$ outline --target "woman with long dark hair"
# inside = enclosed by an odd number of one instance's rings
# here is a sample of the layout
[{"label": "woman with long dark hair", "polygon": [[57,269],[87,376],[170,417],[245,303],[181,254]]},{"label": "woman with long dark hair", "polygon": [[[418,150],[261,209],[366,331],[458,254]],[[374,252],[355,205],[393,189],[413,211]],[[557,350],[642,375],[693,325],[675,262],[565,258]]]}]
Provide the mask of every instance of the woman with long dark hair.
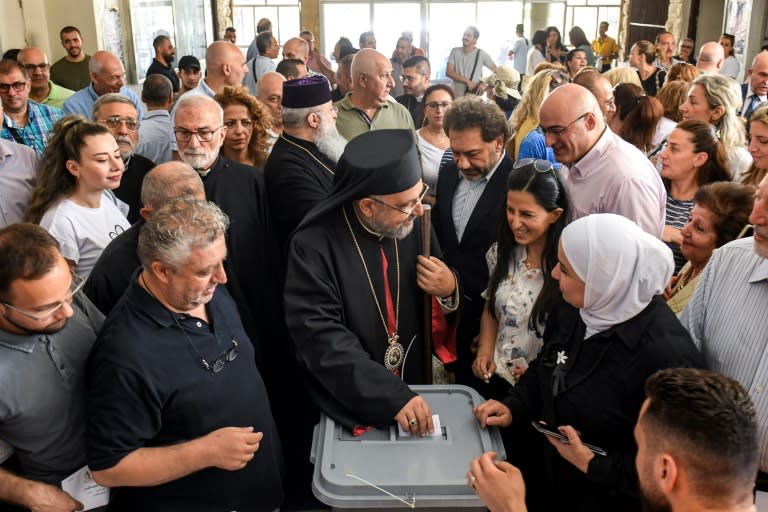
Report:
[{"label": "woman with long dark hair", "polygon": [[536,357],[542,345],[543,328],[547,315],[560,297],[557,283],[550,274],[557,262],[557,248],[560,235],[570,215],[568,194],[563,179],[548,160],[524,159],[517,162],[507,181],[507,197],[502,209],[496,240],[486,255],[490,275],[488,287],[484,294],[486,302],[481,321],[478,351],[472,369],[475,376],[491,384],[491,394],[501,398],[510,385],[514,385],[527,367]]},{"label": "woman with long dark hair", "polygon": [[557,26],[550,26],[545,29],[547,33],[547,38],[546,57],[549,62],[556,62],[563,63],[568,50],[563,43],[561,34]]},{"label": "woman with long dark hair", "polygon": [[49,140],[45,153],[44,164],[40,178],[32,192],[24,221],[40,224],[58,240],[62,254],[75,272],[83,279],[87,278],[96,261],[107,244],[131,225],[125,216],[129,208],[117,198],[112,191],[119,187],[124,170],[124,166],[117,143],[108,128],[102,125],[90,122],[79,116],[67,116],[55,124],[53,136]]},{"label": "woman with long dark hair", "polygon": [[731,181],[731,176],[725,151],[712,125],[698,120],[688,120],[678,124],[668,137],[666,147],[659,153],[662,164],[661,174],[667,190],[666,213],[665,224],[662,239],[672,249],[675,260],[675,272],[678,273],[687,260],[680,250],[682,235],[681,231],[689,217],[694,204],[695,195],[701,186],[718,181]]}]

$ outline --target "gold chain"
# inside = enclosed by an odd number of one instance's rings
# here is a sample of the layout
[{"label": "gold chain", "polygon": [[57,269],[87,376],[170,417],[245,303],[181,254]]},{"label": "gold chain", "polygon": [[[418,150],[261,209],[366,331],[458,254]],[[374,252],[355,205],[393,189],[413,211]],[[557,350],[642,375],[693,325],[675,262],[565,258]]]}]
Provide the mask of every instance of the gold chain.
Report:
[{"label": "gold chain", "polygon": [[[346,208],[342,208],[343,215],[353,241],[365,271],[366,275],[372,295],[388,338],[392,337],[391,336],[388,329],[387,324],[374,289],[370,275],[360,247],[354,233],[346,212]],[[400,275],[399,254],[398,250],[397,239],[394,239],[394,244],[396,260],[397,289],[396,298],[395,321],[395,332],[391,334],[396,336],[399,317],[400,287]],[[384,279],[389,279],[385,274]]]},{"label": "gold chain", "polygon": [[279,138],[296,147],[300,149],[305,152],[332,175],[336,176],[334,172],[326,165],[321,161],[307,149],[300,145],[286,138],[281,134]]}]

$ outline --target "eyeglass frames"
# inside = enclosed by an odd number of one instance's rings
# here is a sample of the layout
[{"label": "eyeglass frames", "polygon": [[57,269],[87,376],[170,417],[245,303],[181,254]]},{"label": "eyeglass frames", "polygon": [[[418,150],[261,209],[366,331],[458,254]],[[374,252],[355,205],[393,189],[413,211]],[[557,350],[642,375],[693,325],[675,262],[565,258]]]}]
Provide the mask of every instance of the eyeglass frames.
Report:
[{"label": "eyeglass frames", "polygon": [[445,110],[449,108],[450,107],[452,103],[450,102],[428,102],[430,103],[426,103],[426,107],[432,110],[436,110],[441,109]]},{"label": "eyeglass frames", "polygon": [[25,81],[20,81],[18,82],[14,82],[10,84],[4,83],[0,83],[0,93],[8,93],[11,88],[15,91],[18,92],[22,91],[25,87],[27,82]]},{"label": "eyeglass frames", "polygon": [[177,141],[184,142],[189,142],[194,134],[200,142],[210,142],[213,138],[214,133],[223,127],[223,125],[213,129],[203,129],[192,131],[180,128],[174,129],[174,133]]},{"label": "eyeglass frames", "polygon": [[554,171],[554,167],[552,163],[547,160],[538,159],[534,158],[524,158],[517,161],[513,164],[513,171],[532,164],[537,173],[546,173],[550,171]]},{"label": "eyeglass frames", "polygon": [[219,372],[229,363],[236,359],[238,352],[238,343],[233,337],[231,340],[231,347],[226,351],[221,354],[211,363],[206,360],[198,350],[190,338],[177,316],[172,314],[174,321],[181,331],[187,341],[196,354],[203,369],[213,375]]},{"label": "eyeglass frames", "polygon": [[101,124],[105,125],[111,129],[116,129],[122,124],[126,125],[126,129],[132,132],[137,130],[139,124],[138,120],[130,117],[110,116],[110,117],[97,121]]},{"label": "eyeglass frames", "polygon": [[381,200],[374,196],[369,196],[371,200],[381,204],[401,213],[405,214],[409,218],[413,216],[413,212],[421,203],[429,190],[429,186],[426,184],[424,184],[424,188],[420,194],[417,201],[413,206],[406,210],[391,205],[386,202]]},{"label": "eyeglass frames", "polygon": [[50,319],[58,313],[65,304],[71,304],[75,296],[83,287],[85,282],[81,277],[76,274],[72,274],[72,282],[70,285],[70,292],[54,306],[45,311],[32,313],[20,308],[15,307],[5,302],[0,302],[4,306],[35,322],[44,322]]},{"label": "eyeglass frames", "polygon": [[22,66],[29,72],[34,72],[36,69],[40,71],[44,71],[50,68],[50,64],[46,63],[42,63],[38,64],[26,64]]},{"label": "eyeglass frames", "polygon": [[567,130],[577,122],[586,117],[590,112],[585,112],[570,123],[565,126],[566,127],[558,126],[550,127],[546,128],[540,125],[538,126],[545,137],[548,134],[558,137],[562,136]]}]

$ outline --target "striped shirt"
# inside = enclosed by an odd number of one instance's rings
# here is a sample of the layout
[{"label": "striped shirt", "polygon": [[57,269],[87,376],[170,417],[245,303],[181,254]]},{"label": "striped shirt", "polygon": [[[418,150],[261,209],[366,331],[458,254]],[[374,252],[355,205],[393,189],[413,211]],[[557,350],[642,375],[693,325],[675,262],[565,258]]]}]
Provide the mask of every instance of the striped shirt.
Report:
[{"label": "striped shirt", "polygon": [[[665,225],[679,229],[682,229],[689,217],[694,204],[694,200],[677,200],[668,195],[666,203]],[[679,244],[666,243],[673,252],[675,267],[674,273],[677,274],[686,262],[686,258],[682,255]]]},{"label": "striped shirt", "polygon": [[681,317],[681,322],[689,330],[694,342],[701,350],[708,368],[724,374],[740,382],[749,393],[757,412],[761,472],[768,472],[768,313],[768,259],[758,256],[753,249],[753,237],[732,241],[715,252],[701,275],[698,286]]},{"label": "striped shirt", "polygon": [[63,117],[63,113],[61,109],[41,104],[29,99],[27,103],[28,109],[28,120],[26,126],[17,125],[7,114],[4,114],[1,138],[22,144],[34,149],[37,154],[42,158],[49,137],[52,133],[54,124]]},{"label": "striped shirt", "polygon": [[483,178],[474,181],[466,179],[459,170],[459,181],[453,197],[452,210],[453,223],[456,231],[457,238],[460,242],[471,215],[487,184],[505,157],[505,151],[502,151],[498,161],[494,167]]}]

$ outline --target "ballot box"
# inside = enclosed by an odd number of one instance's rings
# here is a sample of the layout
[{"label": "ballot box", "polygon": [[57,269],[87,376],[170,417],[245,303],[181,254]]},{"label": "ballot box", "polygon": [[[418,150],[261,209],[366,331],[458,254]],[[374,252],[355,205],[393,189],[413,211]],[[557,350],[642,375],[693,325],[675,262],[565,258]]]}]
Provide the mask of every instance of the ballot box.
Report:
[{"label": "ballot box", "polygon": [[395,423],[385,429],[373,429],[357,437],[323,414],[314,432],[311,459],[314,464],[312,488],[314,495],[322,502],[338,510],[382,510],[415,508],[424,512],[457,509],[464,511],[481,511],[485,509],[476,494],[467,484],[466,474],[471,460],[486,451],[496,451],[498,460],[507,458],[497,427],[482,428],[473,415],[473,408],[485,400],[474,390],[462,385],[426,385],[411,387],[427,401],[433,414],[438,415],[440,427],[435,436],[413,437],[405,435]]}]

